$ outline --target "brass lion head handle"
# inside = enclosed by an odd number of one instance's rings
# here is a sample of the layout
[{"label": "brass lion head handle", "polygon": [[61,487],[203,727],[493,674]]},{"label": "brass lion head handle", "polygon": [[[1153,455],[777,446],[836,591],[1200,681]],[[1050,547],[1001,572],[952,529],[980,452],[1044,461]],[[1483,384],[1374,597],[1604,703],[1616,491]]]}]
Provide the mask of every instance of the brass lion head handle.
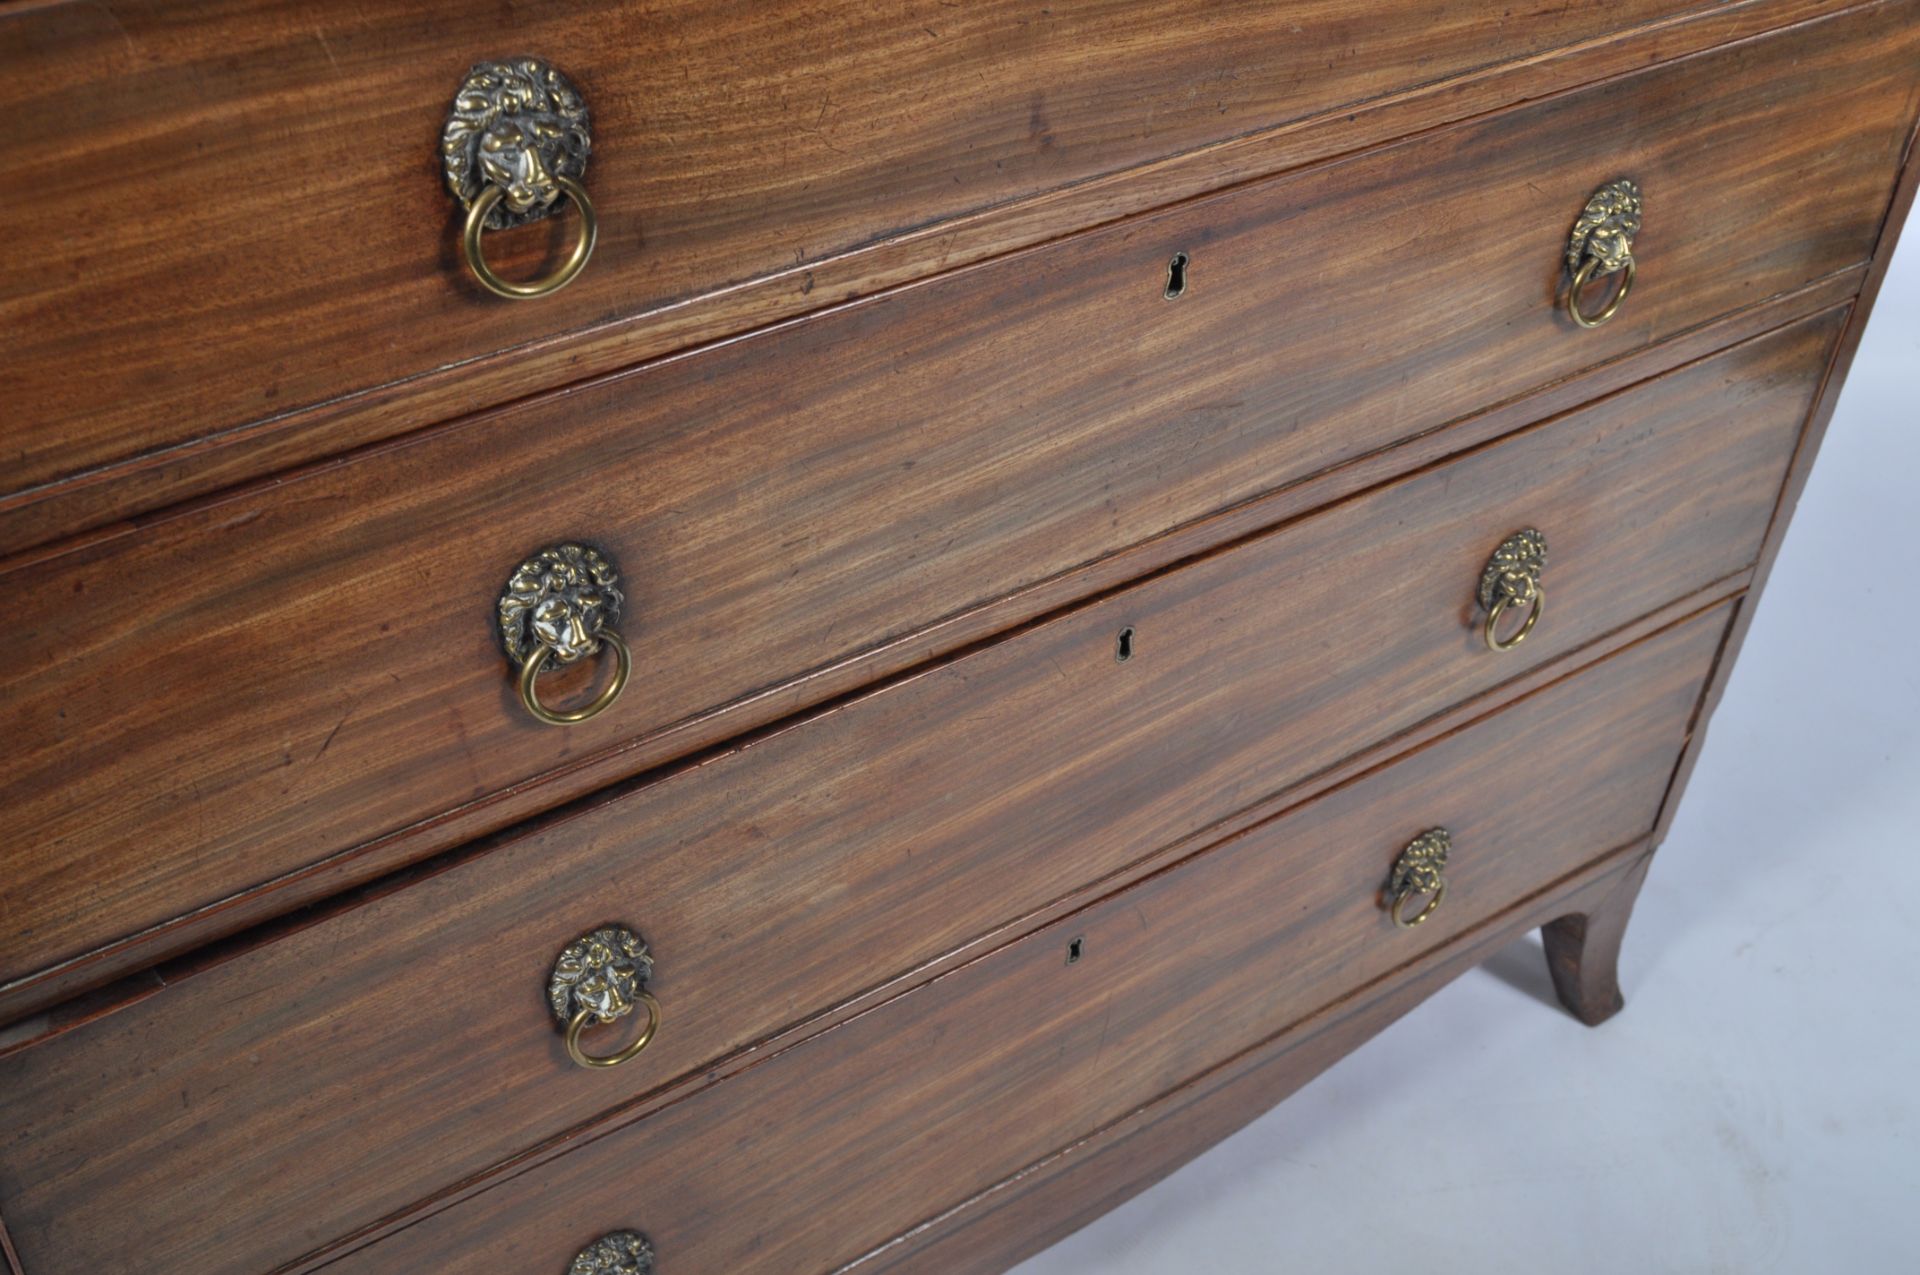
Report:
[{"label": "brass lion head handle", "polygon": [[623,1229],[602,1237],[576,1255],[567,1275],[654,1275],[654,1254],[650,1242],[643,1233]]},{"label": "brass lion head handle", "polygon": [[[1478,603],[1486,612],[1482,633],[1487,647],[1494,652],[1505,652],[1517,647],[1534,629],[1544,613],[1544,587],[1540,580],[1547,564],[1547,545],[1543,532],[1528,527],[1508,537],[1497,548],[1483,570],[1477,593]],[[1507,610],[1526,607],[1526,617],[1518,629],[1504,639],[1499,635],[1499,628]]]},{"label": "brass lion head handle", "polygon": [[[1421,834],[1404,848],[1392,868],[1385,893],[1386,905],[1394,925],[1409,930],[1425,921],[1440,905],[1446,893],[1444,872],[1451,847],[1451,833],[1443,827],[1436,827]],[[1405,904],[1426,895],[1427,903],[1412,917],[1403,916]]]},{"label": "brass lion head handle", "polygon": [[[517,688],[524,707],[538,720],[549,725],[570,725],[588,720],[607,709],[622,693],[631,674],[631,652],[612,626],[618,620],[623,601],[615,569],[605,555],[590,546],[565,542],[542,550],[516,567],[498,604],[499,633],[509,661],[519,669]],[[584,707],[565,711],[548,708],[537,696],[537,677],[550,665],[566,666],[598,653],[603,646],[612,649],[616,660],[615,677],[603,693]]]},{"label": "brass lion head handle", "polygon": [[[588,111],[579,90],[562,72],[537,58],[522,56],[473,66],[456,94],[442,133],[441,154],[447,187],[467,212],[462,241],[468,265],[480,283],[496,295],[513,300],[550,295],[572,281],[584,267],[598,236],[596,214],[582,183],[591,144]],[[510,283],[496,274],[486,261],[481,244],[482,230],[503,230],[551,216],[567,200],[579,209],[582,225],[569,258],[548,277],[529,283]]]},{"label": "brass lion head handle", "polygon": [[[653,963],[645,942],[631,928],[611,923],[579,937],[563,950],[553,969],[548,988],[549,1005],[564,1031],[565,1047],[570,1058],[581,1067],[611,1068],[634,1058],[650,1044],[661,1022],[660,1004],[645,988],[652,978]],[[589,1055],[580,1046],[580,1037],[588,1027],[609,1025],[631,1013],[638,1006],[644,1006],[649,1020],[634,1040],[618,1052],[610,1055]]]},{"label": "brass lion head handle", "polygon": [[[1597,328],[1614,317],[1627,299],[1636,271],[1632,243],[1642,226],[1642,196],[1638,184],[1624,177],[1603,185],[1590,198],[1573,227],[1566,255],[1567,268],[1572,274],[1564,306],[1570,318],[1581,328]],[[1582,293],[1590,282],[1618,274],[1620,279],[1609,300],[1599,311],[1590,313],[1582,309]]]}]

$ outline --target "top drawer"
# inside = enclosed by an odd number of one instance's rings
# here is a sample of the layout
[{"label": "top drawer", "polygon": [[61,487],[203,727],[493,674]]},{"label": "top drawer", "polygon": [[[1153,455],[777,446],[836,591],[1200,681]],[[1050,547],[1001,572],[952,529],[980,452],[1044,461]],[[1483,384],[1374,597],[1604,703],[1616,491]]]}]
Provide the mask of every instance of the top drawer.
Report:
[{"label": "top drawer", "polygon": [[[788,311],[806,304],[803,267],[911,230],[1401,88],[1710,5],[1698,0],[1609,0],[1608,4],[1535,6],[1494,23],[1477,0],[1391,0],[1358,17],[1349,0],[1084,0],[1041,7],[1014,0],[835,0],[831,4],[584,2],[521,6],[266,0],[75,3],[14,4],[0,19],[0,105],[22,143],[0,156],[0,187],[9,190],[8,251],[0,262],[0,318],[9,334],[0,419],[0,499],[140,455],[180,465],[165,449],[555,336],[597,327],[786,271],[797,277]],[[586,96],[594,145],[584,181],[600,214],[599,248],[567,290],[534,304],[501,301],[479,290],[460,263],[457,216],[439,177],[436,141],[457,87],[475,62],[531,53],[566,73]],[[576,223],[570,211],[542,226],[487,237],[503,275],[535,274]]]}]

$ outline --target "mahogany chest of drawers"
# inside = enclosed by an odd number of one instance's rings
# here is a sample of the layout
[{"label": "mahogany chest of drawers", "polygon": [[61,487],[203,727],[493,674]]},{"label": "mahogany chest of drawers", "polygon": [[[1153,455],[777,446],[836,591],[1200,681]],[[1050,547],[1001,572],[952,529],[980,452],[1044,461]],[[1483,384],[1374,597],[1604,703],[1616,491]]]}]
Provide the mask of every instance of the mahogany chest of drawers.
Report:
[{"label": "mahogany chest of drawers", "polygon": [[1915,192],[1920,0],[1621,0],[1529,10],[1465,3],[604,0],[542,5],[41,2],[0,5],[0,92],[25,139],[0,161],[12,201],[0,276],[0,571],[19,618],[0,688],[0,1246],[15,1273],[1000,1271],[1147,1185],[1287,1094],[1512,936],[1541,926],[1560,999],[1589,1024],[1620,1008],[1614,960]]}]

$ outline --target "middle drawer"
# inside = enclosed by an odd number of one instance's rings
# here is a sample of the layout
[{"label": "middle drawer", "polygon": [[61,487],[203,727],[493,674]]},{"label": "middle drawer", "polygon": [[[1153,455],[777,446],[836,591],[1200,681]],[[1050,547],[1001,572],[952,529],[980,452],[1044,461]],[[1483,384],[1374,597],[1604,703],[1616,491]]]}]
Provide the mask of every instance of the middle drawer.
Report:
[{"label": "middle drawer", "polygon": [[[195,1268],[216,1240],[242,1269],[280,1263],[995,930],[1251,805],[1349,754],[1750,566],[1840,321],[1831,313],[1804,321],[1140,584],[710,758],[514,834],[444,870],[323,918],[0,1061],[0,1195],[15,1226],[122,1228],[161,1268]],[[577,936],[617,920],[650,943],[665,1025],[635,1062],[600,1073],[570,1064],[542,996],[558,951]],[[1521,647],[1497,656],[1482,643],[1476,588],[1494,546],[1528,524],[1549,536],[1551,611]]]}]

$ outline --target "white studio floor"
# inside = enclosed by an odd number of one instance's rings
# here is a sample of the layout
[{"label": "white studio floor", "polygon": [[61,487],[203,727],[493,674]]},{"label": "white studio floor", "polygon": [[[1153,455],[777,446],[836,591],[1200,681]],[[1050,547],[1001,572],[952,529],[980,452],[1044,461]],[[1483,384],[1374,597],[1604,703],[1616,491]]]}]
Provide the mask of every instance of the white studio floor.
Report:
[{"label": "white studio floor", "polygon": [[1897,258],[1681,810],[1642,894],[1621,962],[1627,1009],[1605,1026],[1588,1030],[1554,1008],[1536,935],[1463,977],[1265,1117],[1133,1201],[1020,1268],[1019,1275],[1177,1275],[1569,1272],[1869,1275],[1920,1270],[1920,793],[1920,217]]}]

